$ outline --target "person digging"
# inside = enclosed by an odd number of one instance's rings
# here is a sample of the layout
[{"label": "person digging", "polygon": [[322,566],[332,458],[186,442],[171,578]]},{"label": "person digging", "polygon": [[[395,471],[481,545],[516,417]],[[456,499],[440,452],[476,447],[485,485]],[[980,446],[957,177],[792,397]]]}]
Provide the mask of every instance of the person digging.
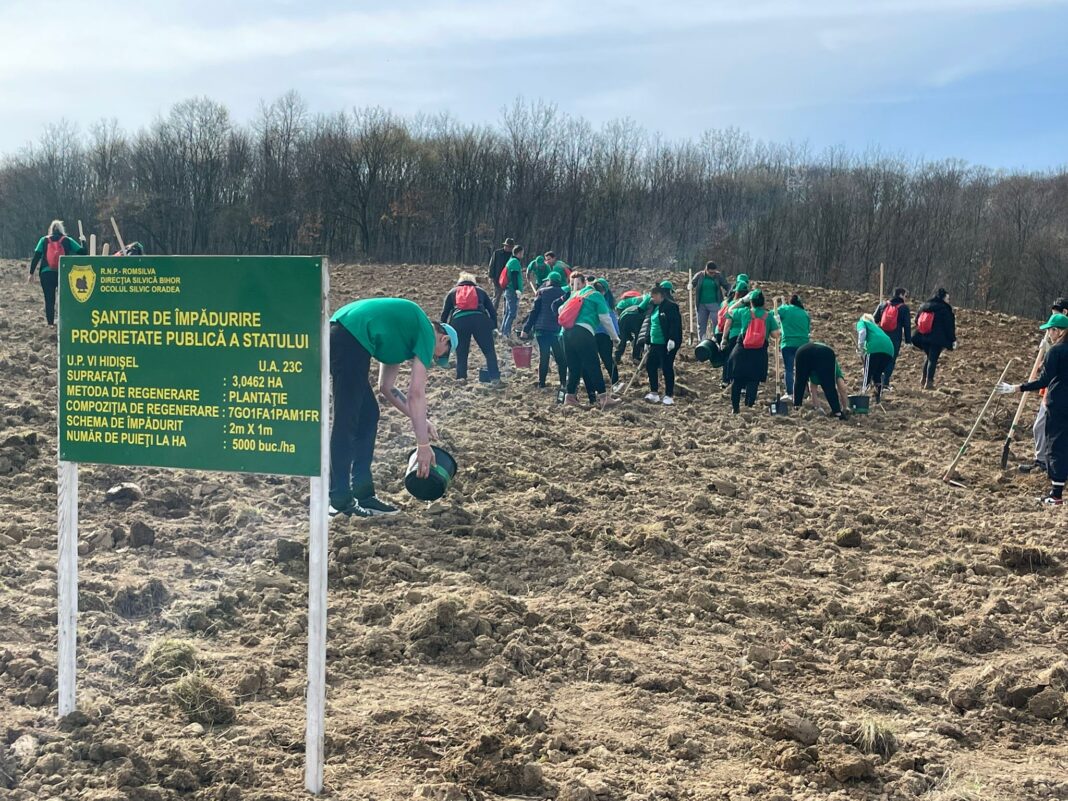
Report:
[{"label": "person digging", "polygon": [[[376,497],[371,470],[379,419],[379,404],[368,380],[372,357],[380,363],[378,391],[390,404],[410,419],[416,440],[417,476],[424,479],[436,461],[431,443],[438,436],[427,412],[426,385],[428,371],[434,364],[447,368],[449,355],[458,345],[458,335],[450,325],[432,321],[416,303],[402,298],[373,298],[354,302],[340,308],[330,320],[330,370],[333,387],[333,421],[330,439],[330,514],[363,517],[396,514],[398,509]],[[407,395],[394,386],[400,365],[411,361],[411,375]]]},{"label": "person digging", "polygon": [[1047,506],[1062,506],[1065,482],[1068,478],[1068,318],[1065,314],[1055,313],[1039,328],[1049,333],[1051,347],[1044,360],[1041,372],[1035,380],[1016,385],[1004,382],[998,383],[997,390],[1000,394],[1046,390],[1046,411],[1045,432],[1048,450],[1047,473],[1051,483],[1049,494],[1040,501]]},{"label": "person digging", "polygon": [[[1032,432],[1034,444],[1034,458],[1032,462],[1019,465],[1019,472],[1026,474],[1036,471],[1047,472],[1048,468],[1048,442],[1046,441],[1045,428],[1047,409],[1045,401],[1046,390],[1039,390],[1039,405],[1032,428]],[[1049,330],[1040,343],[1041,360],[1037,362],[1028,380],[1033,381],[1040,375],[1042,363],[1052,344]],[[1068,298],[1060,297],[1051,305],[1051,314],[1068,314]]]}]

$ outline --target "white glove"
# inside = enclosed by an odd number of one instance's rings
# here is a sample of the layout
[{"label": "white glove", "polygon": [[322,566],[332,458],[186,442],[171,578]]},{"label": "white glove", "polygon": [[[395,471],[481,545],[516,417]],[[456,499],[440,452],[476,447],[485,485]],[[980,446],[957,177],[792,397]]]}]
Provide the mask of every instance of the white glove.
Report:
[{"label": "white glove", "polygon": [[998,383],[995,390],[997,394],[1011,394],[1019,391],[1019,385],[1010,384],[1002,381]]},{"label": "white glove", "polygon": [[666,348],[668,352],[673,352],[677,344],[672,340],[668,340],[666,344]]}]

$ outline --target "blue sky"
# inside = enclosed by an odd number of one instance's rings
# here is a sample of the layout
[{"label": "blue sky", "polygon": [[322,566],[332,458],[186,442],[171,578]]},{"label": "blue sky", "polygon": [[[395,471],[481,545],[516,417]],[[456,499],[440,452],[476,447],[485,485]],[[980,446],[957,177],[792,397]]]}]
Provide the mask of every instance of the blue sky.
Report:
[{"label": "blue sky", "polygon": [[[143,125],[181,99],[203,94],[228,104],[237,120],[251,119],[260,103],[295,88],[315,112],[378,104],[404,114],[448,112],[462,121],[494,122],[517,97],[540,99],[597,124],[624,116],[670,139],[699,136],[706,129],[734,127],[762,140],[806,143],[814,153],[834,145],[919,158],[959,158],[1000,168],[1043,170],[1068,164],[1068,0],[641,0],[456,0],[452,2],[341,2],[337,0],[189,0],[179,2],[96,0],[90,20],[84,2],[0,0],[0,24],[5,43],[0,53],[1,152],[10,152],[38,137],[45,125],[62,117],[84,128],[101,117],[115,117],[127,130]],[[76,37],[63,48],[42,33],[56,20]]]}]

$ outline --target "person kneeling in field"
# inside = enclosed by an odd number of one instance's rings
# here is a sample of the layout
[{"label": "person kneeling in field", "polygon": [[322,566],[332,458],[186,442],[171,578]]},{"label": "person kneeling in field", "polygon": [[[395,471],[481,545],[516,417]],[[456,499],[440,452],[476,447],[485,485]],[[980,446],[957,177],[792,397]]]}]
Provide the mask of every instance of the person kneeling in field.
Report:
[{"label": "person kneeling in field", "polygon": [[[848,390],[834,352],[829,346],[820,342],[810,342],[798,347],[794,366],[795,370],[793,401],[795,409],[801,407],[810,383],[821,386],[832,415],[844,420],[847,415],[845,410],[848,405]],[[819,404],[813,389],[813,406],[819,410]]]},{"label": "person kneeling in field", "polygon": [[[447,368],[449,354],[458,344],[457,332],[449,325],[432,321],[416,303],[403,298],[373,298],[354,302],[340,308],[330,320],[330,369],[333,386],[333,422],[330,440],[330,513],[363,517],[396,514],[397,508],[376,498],[371,470],[379,418],[379,405],[369,381],[371,358],[380,362],[378,392],[392,405],[410,419],[416,440],[417,476],[426,477],[436,460],[430,443],[438,436],[428,417],[426,395],[427,371],[435,364]],[[410,360],[412,367],[407,396],[394,386],[400,365]]]},{"label": "person kneeling in field", "polygon": [[[674,363],[682,337],[682,319],[678,304],[671,298],[670,291],[672,287],[670,281],[653,286],[650,292],[651,302],[640,332],[638,341],[649,348],[646,366],[650,390],[644,399],[648,402],[674,405],[673,399],[675,382]],[[664,374],[665,391],[662,401],[659,392],[659,372]]]},{"label": "person kneeling in field", "polygon": [[1041,372],[1037,379],[1018,385],[999,383],[997,389],[999,393],[1046,391],[1046,411],[1045,430],[1048,452],[1047,473],[1051,482],[1050,492],[1041,502],[1047,505],[1058,506],[1063,505],[1063,493],[1068,474],[1068,316],[1058,313],[1053,315],[1039,328],[1049,332],[1051,347],[1045,358]]}]

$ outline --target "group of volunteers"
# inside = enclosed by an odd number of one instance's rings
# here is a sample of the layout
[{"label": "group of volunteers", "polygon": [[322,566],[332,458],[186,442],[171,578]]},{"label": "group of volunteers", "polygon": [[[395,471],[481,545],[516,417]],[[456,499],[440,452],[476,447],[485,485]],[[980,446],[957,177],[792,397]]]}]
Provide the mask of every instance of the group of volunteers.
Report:
[{"label": "group of volunteers", "polygon": [[[403,298],[373,298],[352,302],[337,310],[330,321],[330,370],[333,388],[333,424],[330,437],[330,513],[362,517],[395,514],[398,508],[377,497],[371,472],[379,419],[379,396],[410,419],[417,443],[413,463],[420,479],[427,476],[436,459],[432,443],[438,436],[427,409],[427,376],[433,366],[447,367],[454,351],[457,380],[467,381],[471,340],[477,344],[486,362],[479,379],[497,387],[502,380],[495,342],[536,342],[539,353],[537,387],[549,388],[549,370],[555,366],[559,403],[579,407],[578,388],[582,383],[592,408],[608,409],[619,403],[620,372],[629,345],[636,376],[644,364],[648,385],[645,401],[672,406],[676,389],[675,363],[685,330],[673,283],[664,279],[644,291],[629,289],[616,299],[607,277],[582,274],[549,251],[523,264],[524,248],[509,237],[493,254],[489,264],[494,296],[479,285],[476,274],[464,271],[445,296],[440,319],[432,321],[417,303]],[[828,344],[812,340],[811,319],[799,294],[773,302],[743,273],[728,282],[715,262],[709,261],[688,284],[700,342],[697,351],[718,367],[734,413],[755,404],[760,385],[769,381],[769,363],[774,356],[776,402],[782,388],[796,409],[810,393],[813,407],[823,409],[815,390],[821,389],[829,414],[843,420],[849,413],[849,392],[837,354]],[[905,288],[899,288],[856,322],[856,345],[864,360],[863,393],[873,387],[876,404],[888,390],[903,345],[912,345],[925,353],[920,387],[933,390],[940,355],[957,347],[955,317],[946,289],[940,289],[912,315]],[[1054,302],[1035,369],[1025,384],[998,384],[999,393],[1040,391],[1042,398],[1034,426],[1035,458],[1020,471],[1045,470],[1052,485],[1044,504],[1060,506],[1068,473],[1068,298]],[[85,253],[85,244],[67,236],[62,221],[54,220],[33,251],[30,278],[39,265],[47,323],[54,326],[60,257]],[[529,287],[535,295],[529,313],[519,322],[519,296]],[[401,364],[411,363],[407,393],[395,386]],[[376,394],[369,379],[372,359],[380,363]],[[140,255],[144,250],[136,244],[120,255]]]}]

